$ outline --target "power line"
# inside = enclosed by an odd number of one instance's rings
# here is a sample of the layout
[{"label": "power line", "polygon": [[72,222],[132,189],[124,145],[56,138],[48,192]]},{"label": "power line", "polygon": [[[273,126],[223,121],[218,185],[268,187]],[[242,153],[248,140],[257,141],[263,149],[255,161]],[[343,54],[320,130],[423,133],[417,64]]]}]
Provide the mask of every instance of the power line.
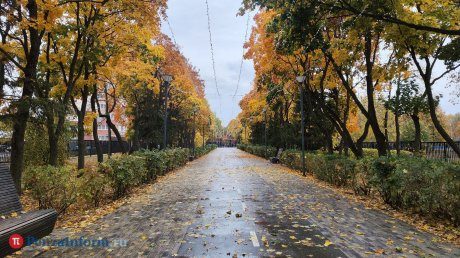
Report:
[{"label": "power line", "polygon": [[234,94],[232,98],[234,99],[236,96],[238,92],[240,83],[241,81],[242,71],[244,60],[244,55],[245,51],[244,44],[246,43],[249,29],[249,25],[250,17],[249,12],[247,15],[246,30],[243,43],[242,57],[241,60],[239,74],[236,89]]},{"label": "power line", "polygon": [[175,35],[172,29],[172,26],[171,25],[168,17],[165,18],[167,19],[165,19],[167,23],[169,29],[174,43],[177,47],[179,47],[176,40]]},{"label": "power line", "polygon": [[[206,97],[232,97],[236,95],[231,94],[227,95],[222,95],[218,96],[217,94],[206,94]],[[241,97],[246,95],[242,94],[238,94],[235,96]]]},{"label": "power line", "polygon": [[220,93],[217,80],[215,62],[214,53],[214,49],[212,41],[211,23],[209,7],[208,0],[205,0],[206,6],[206,10],[208,21],[208,29],[209,35],[210,47],[212,63],[214,78],[216,89],[219,96],[220,96]]}]

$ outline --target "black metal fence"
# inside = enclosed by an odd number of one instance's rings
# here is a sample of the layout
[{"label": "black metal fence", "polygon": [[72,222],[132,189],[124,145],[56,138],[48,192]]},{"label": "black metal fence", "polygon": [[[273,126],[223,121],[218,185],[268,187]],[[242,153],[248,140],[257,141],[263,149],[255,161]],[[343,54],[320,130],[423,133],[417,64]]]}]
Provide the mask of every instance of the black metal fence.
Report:
[{"label": "black metal fence", "polygon": [[11,154],[10,156],[11,147],[8,141],[1,141],[4,143],[0,143],[0,163],[9,163]]},{"label": "black metal fence", "polygon": [[[103,154],[108,154],[110,149],[110,153],[122,153],[121,143],[117,141],[111,141],[109,148],[109,141],[100,141],[101,146]],[[6,143],[0,145],[0,163],[9,163],[11,158],[10,148],[10,144]],[[86,155],[92,156],[97,154],[95,141],[91,140],[86,140],[85,143]],[[72,157],[78,156],[78,141],[72,139],[69,143],[69,155]],[[125,151],[129,151],[130,147],[128,142],[124,141],[122,144],[124,145]]]},{"label": "black metal fence", "polygon": [[0,163],[9,163],[10,161],[10,156],[11,158],[10,152],[0,152]]},{"label": "black metal fence", "polygon": [[[460,161],[460,159],[450,146],[445,142],[421,142],[421,152],[426,158],[431,159],[435,159],[444,160],[450,162],[456,162]],[[415,142],[403,141],[405,142],[400,142],[400,149],[412,152],[414,151]],[[378,145],[374,142],[367,142],[363,143],[363,148],[369,148],[376,149]],[[396,150],[396,142],[389,142],[388,144],[390,150]],[[460,140],[455,143],[460,147]]]},{"label": "black metal fence", "polygon": [[220,148],[227,148],[236,147],[237,143],[237,141],[232,139],[213,139],[215,140],[208,141],[207,144],[214,144],[218,146]]},{"label": "black metal fence", "polygon": [[[111,141],[109,144],[109,141],[100,141],[100,146],[101,144],[103,154],[108,154],[109,152],[109,148],[111,153],[121,153],[122,151],[122,143],[126,151],[129,151],[130,146],[128,142],[125,141],[121,143],[118,141]],[[91,140],[85,140],[86,155],[97,155],[97,153],[95,141]],[[70,156],[78,156],[78,141],[75,140],[71,140],[69,144],[69,150]],[[110,148],[109,146],[110,143]]]}]

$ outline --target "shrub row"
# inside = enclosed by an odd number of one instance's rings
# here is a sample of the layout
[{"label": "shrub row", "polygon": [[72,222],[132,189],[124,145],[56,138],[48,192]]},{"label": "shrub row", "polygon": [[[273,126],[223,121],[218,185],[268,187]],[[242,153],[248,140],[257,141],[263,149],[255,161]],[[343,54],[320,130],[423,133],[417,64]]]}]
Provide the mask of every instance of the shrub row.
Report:
[{"label": "shrub row", "polygon": [[[378,151],[377,149],[363,148],[363,153],[365,157],[373,157],[377,158],[379,155],[378,156]],[[413,155],[413,153],[409,151],[403,150],[401,150],[400,153],[400,157],[412,157]],[[391,155],[395,156],[397,155],[397,151],[395,150],[391,150]]]},{"label": "shrub row", "polygon": [[189,154],[189,150],[182,148],[177,148],[175,149],[168,149],[160,151],[156,150],[145,150],[134,153],[134,156],[138,156],[145,159],[145,166],[147,170],[147,180],[153,180],[157,177],[165,174],[170,171],[186,164],[188,160]]},{"label": "shrub row", "polygon": [[195,150],[195,158],[198,158],[203,156],[207,154],[218,147],[216,144],[209,144],[203,147],[197,147]]},{"label": "shrub row", "polygon": [[274,147],[259,145],[237,144],[237,148],[254,155],[259,156],[265,158],[275,157],[277,149]]},{"label": "shrub row", "polygon": [[187,163],[189,156],[189,150],[180,148],[161,151],[143,151],[137,152],[132,155],[124,155],[115,157],[105,162],[100,164],[97,168],[78,171],[74,168],[69,166],[58,167],[46,166],[40,166],[30,167],[25,171],[24,178],[25,187],[31,194],[32,198],[39,202],[40,209],[54,208],[60,213],[65,212],[68,207],[76,203],[83,205],[96,207],[100,205],[101,201],[107,199],[116,199],[122,197],[134,187],[150,182],[159,176],[164,174]]},{"label": "shrub row", "polygon": [[[398,157],[387,157],[381,158],[369,156],[358,160],[339,155],[330,155],[319,153],[306,153],[307,170],[319,179],[340,187],[346,187],[354,190],[355,194],[370,195],[380,198],[386,203],[396,209],[419,213],[427,217],[434,218],[448,219],[456,225],[460,225],[460,165],[403,155]],[[288,150],[283,152],[280,158],[281,163],[293,169],[301,169],[301,152],[294,150]]]}]

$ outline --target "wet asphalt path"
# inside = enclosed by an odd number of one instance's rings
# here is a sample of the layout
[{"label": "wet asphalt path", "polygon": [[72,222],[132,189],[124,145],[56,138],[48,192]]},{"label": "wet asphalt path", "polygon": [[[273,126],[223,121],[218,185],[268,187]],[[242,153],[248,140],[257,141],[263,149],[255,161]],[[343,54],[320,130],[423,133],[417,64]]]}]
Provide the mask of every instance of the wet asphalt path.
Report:
[{"label": "wet asphalt path", "polygon": [[[300,257],[346,257],[335,245],[324,246],[326,239],[306,220],[299,222],[299,226],[294,231],[289,220],[283,218],[279,219],[276,215],[277,211],[276,206],[271,205],[278,193],[270,183],[266,181],[258,174],[251,171],[254,165],[265,166],[266,162],[234,149],[222,149],[210,155],[216,156],[219,165],[214,177],[205,188],[205,198],[199,202],[199,213],[203,210],[203,215],[190,227],[184,243],[180,247],[178,254],[186,256],[203,256],[220,257],[228,255],[249,256],[274,255]],[[305,239],[309,239],[308,245],[294,243]]]},{"label": "wet asphalt path", "polygon": [[40,247],[28,248],[23,252],[25,256],[33,255],[48,257],[89,257],[150,257],[173,256],[198,257],[258,257],[263,256],[296,257],[371,257],[382,254],[392,257],[417,257],[421,256],[452,257],[460,255],[459,248],[433,242],[433,236],[419,231],[404,223],[377,211],[365,209],[362,205],[350,202],[328,189],[319,186],[295,172],[235,149],[217,149],[205,157],[190,163],[185,167],[166,176],[153,186],[150,194],[118,209],[80,232],[73,232],[63,229],[56,230],[50,238],[57,239],[68,237],[106,238],[110,240],[122,240],[127,242],[126,246],[112,246],[108,248],[69,248],[57,247],[44,250]]}]

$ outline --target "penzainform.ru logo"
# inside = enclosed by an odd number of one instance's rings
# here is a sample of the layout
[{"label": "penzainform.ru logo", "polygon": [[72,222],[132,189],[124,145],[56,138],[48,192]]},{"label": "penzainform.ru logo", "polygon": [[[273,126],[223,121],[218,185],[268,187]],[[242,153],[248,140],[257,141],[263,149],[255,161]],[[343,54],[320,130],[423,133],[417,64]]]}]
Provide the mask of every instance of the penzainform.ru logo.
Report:
[{"label": "penzainform.ru logo", "polygon": [[70,238],[68,237],[60,239],[52,239],[46,238],[42,239],[38,239],[34,237],[24,237],[24,245],[26,246],[35,245],[33,246],[48,247],[74,248],[120,248],[127,247],[128,243],[128,240],[122,239],[112,239],[112,240],[105,238],[94,239],[88,238],[82,236],[78,238]]}]

